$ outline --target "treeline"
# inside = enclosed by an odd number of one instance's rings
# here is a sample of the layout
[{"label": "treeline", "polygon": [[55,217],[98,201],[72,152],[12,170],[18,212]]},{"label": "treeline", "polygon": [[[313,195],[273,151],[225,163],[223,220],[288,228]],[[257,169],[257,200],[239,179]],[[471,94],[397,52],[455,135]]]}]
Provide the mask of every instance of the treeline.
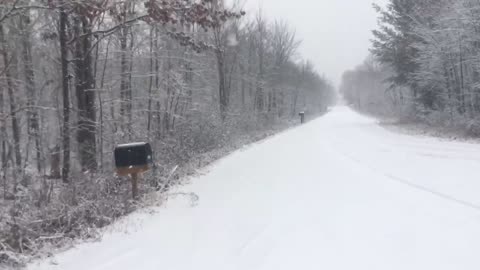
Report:
[{"label": "treeline", "polygon": [[469,0],[390,0],[385,8],[374,6],[379,15],[379,28],[373,32],[375,36],[373,40],[372,53],[378,63],[387,68],[388,76],[386,91],[406,118],[424,121],[431,124],[444,125],[467,129],[473,133],[479,135],[480,94],[479,89],[480,75],[480,30],[477,25],[480,18],[480,2]]},{"label": "treeline", "polygon": [[364,62],[364,63],[352,70],[347,71],[343,73],[339,90],[342,96],[348,104],[346,104],[359,111],[376,116],[387,117],[395,116],[395,97],[392,97],[393,91],[387,91],[388,85],[387,80],[391,74],[388,69],[377,61],[374,57],[370,56]]},{"label": "treeline", "polygon": [[246,136],[258,134],[279,126],[287,126],[300,110],[305,110],[312,116],[322,112],[333,99],[333,87],[305,61],[298,60],[297,50],[300,43],[292,29],[282,21],[269,22],[260,14],[248,17],[237,8],[227,9],[221,1],[203,0],[190,1],[120,0],[101,1],[95,0],[14,0],[0,2],[0,185],[2,192],[0,198],[0,263],[13,259],[12,252],[34,252],[47,240],[82,235],[82,226],[102,226],[128,211],[128,182],[113,176],[112,151],[116,144],[134,141],[149,141],[155,147],[157,168],[145,189],[162,187],[170,169],[209,151],[227,146]]}]

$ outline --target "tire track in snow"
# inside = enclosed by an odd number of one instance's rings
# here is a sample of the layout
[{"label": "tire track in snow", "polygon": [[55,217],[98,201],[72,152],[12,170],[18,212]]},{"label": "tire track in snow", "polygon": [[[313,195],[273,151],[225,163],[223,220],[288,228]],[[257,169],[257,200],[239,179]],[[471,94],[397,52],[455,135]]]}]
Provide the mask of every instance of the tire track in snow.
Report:
[{"label": "tire track in snow", "polygon": [[[416,184],[412,182],[393,175],[382,173],[389,178],[394,181],[408,186],[415,189],[426,192],[449,201],[455,202],[461,205],[480,211],[480,206],[468,201],[456,198],[456,197],[440,192],[434,190],[430,188],[420,185]],[[376,170],[372,168],[372,170],[374,170],[375,171]]]},{"label": "tire track in snow", "polygon": [[457,198],[451,195],[441,192],[435,190],[428,187],[417,184],[413,182],[391,174],[383,172],[380,170],[344,152],[337,149],[334,151],[331,148],[331,151],[339,154],[350,160],[375,173],[379,173],[385,176],[391,180],[398,183],[405,185],[409,187],[432,195],[445,200],[476,210],[480,212],[480,205],[478,205],[469,201]]}]

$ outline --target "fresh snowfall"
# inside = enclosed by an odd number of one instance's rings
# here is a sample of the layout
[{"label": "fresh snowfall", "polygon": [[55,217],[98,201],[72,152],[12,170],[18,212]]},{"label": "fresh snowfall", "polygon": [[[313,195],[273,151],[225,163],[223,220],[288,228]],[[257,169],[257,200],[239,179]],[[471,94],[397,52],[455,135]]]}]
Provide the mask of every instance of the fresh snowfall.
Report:
[{"label": "fresh snowfall", "polygon": [[480,145],[397,133],[379,126],[376,120],[360,115],[346,107],[339,106],[331,110],[327,115],[236,152],[214,164],[190,180],[190,184],[170,191],[169,200],[160,207],[130,215],[107,230],[101,241],[81,244],[67,251],[29,265],[28,270],[129,270],[133,269],[150,270],[166,269],[173,270],[279,270],[286,269],[425,270],[480,270],[480,198],[478,194],[480,187]]}]

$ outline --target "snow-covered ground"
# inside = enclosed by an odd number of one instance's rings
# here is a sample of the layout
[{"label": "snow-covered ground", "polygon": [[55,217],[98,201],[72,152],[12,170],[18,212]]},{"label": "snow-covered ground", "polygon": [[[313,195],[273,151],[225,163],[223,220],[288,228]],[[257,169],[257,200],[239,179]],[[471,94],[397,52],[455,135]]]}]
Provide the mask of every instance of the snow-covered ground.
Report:
[{"label": "snow-covered ground", "polygon": [[[185,269],[226,270],[338,269],[359,270],[391,269],[412,270],[480,270],[480,145],[445,141],[433,138],[415,137],[390,132],[376,125],[375,120],[359,115],[345,107],[337,107],[324,117],[237,152],[211,166],[205,174],[192,180],[192,184],[172,192],[193,192],[200,197],[193,207],[189,196],[174,196],[153,215],[137,213],[118,224],[116,229],[106,234],[101,242],[83,244],[54,258],[31,264],[28,269],[95,270],[181,270]],[[125,233],[125,226],[129,227],[130,233]]]}]

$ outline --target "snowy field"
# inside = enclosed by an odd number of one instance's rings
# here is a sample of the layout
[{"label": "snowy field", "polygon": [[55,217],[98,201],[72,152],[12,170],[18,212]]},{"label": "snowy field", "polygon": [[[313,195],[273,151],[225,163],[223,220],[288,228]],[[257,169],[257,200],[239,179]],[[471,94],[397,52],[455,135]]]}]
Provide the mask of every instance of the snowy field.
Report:
[{"label": "snowy field", "polygon": [[[480,270],[480,145],[445,141],[433,138],[415,137],[393,133],[378,126],[374,120],[361,116],[345,107],[337,107],[324,117],[237,152],[211,166],[203,175],[191,180],[192,184],[172,192],[195,192],[200,198],[193,207],[189,196],[175,196],[152,215],[138,213],[117,224],[117,228],[106,234],[101,242],[83,244],[53,258],[31,264],[27,269],[78,270],[163,270],[281,270],[285,269],[400,270]],[[129,228],[130,233],[125,233],[125,227]]]}]

